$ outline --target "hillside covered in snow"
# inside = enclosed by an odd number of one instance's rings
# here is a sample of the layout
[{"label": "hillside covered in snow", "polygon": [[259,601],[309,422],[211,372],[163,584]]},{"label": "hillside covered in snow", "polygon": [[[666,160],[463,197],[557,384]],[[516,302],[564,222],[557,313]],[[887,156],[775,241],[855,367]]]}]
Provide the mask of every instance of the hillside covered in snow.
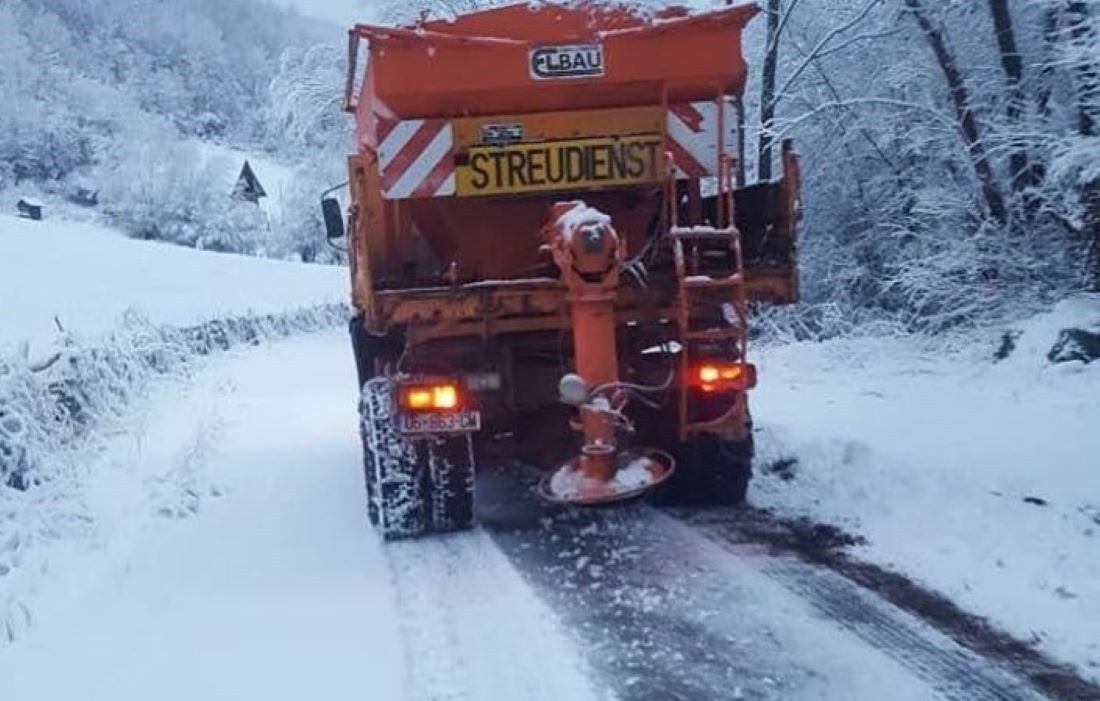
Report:
[{"label": "hillside covered in snow", "polygon": [[44,354],[61,334],[59,329],[92,343],[114,330],[129,315],[136,315],[152,323],[180,327],[238,315],[275,313],[318,304],[342,304],[347,296],[347,271],[337,266],[307,265],[188,249],[151,241],[131,241],[117,232],[91,223],[33,221],[0,215],[0,321],[0,358],[14,354],[22,344],[28,344],[32,352]]},{"label": "hillside covered in snow", "polygon": [[[347,123],[337,107],[341,80],[340,27],[306,17],[295,10],[257,0],[140,2],[113,0],[98,2],[12,0],[0,6],[0,213],[14,213],[16,201],[27,196],[45,200],[47,213],[98,219],[136,238],[167,241],[193,247],[299,260],[338,259],[321,241],[316,202],[320,191],[344,179],[342,156],[347,148]],[[286,204],[264,210],[230,198],[238,172],[249,158],[277,164],[257,171],[265,188]]]}]

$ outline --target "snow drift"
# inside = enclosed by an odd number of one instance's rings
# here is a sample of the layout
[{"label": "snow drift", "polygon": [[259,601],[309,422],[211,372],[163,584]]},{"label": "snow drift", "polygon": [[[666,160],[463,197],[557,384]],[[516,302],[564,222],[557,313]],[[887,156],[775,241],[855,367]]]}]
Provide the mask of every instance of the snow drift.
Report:
[{"label": "snow drift", "polygon": [[759,425],[757,479],[750,497],[759,505],[837,525],[868,539],[860,554],[896,568],[1059,657],[1076,663],[1096,677],[1100,662],[1100,642],[1084,621],[1100,620],[1100,570],[1095,557],[1100,536],[1100,401],[1100,362],[1053,362],[1050,356],[1066,329],[1100,332],[1100,294],[1075,296],[1009,330],[1011,348],[1005,351],[1003,337],[971,338],[948,352],[942,339],[912,337],[840,340],[765,348],[756,354],[765,381],[754,394],[754,413]]}]

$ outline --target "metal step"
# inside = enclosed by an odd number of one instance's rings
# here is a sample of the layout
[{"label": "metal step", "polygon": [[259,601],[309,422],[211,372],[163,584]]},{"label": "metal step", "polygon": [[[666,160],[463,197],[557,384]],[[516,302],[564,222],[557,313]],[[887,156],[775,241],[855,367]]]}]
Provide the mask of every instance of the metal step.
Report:
[{"label": "metal step", "polygon": [[689,340],[707,340],[712,341],[739,338],[745,335],[745,329],[731,326],[687,331],[683,333],[684,339]]},{"label": "metal step", "polygon": [[716,278],[708,276],[698,275],[685,277],[680,282],[681,288],[694,290],[703,289],[734,288],[743,285],[744,281],[743,275],[738,273],[727,277]]},{"label": "metal step", "polygon": [[714,240],[725,239],[731,239],[740,236],[740,232],[736,227],[718,228],[707,226],[693,226],[689,227],[673,227],[668,231],[671,237],[682,239],[696,239],[701,240],[710,239]]}]

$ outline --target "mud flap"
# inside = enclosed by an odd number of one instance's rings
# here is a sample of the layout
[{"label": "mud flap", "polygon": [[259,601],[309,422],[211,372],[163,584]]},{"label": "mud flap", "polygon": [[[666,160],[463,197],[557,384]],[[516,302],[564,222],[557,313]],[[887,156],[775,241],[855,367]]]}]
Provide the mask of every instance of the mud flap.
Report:
[{"label": "mud flap", "polygon": [[474,457],[472,436],[468,435],[423,441],[428,454],[431,507],[431,526],[434,531],[443,532],[468,529],[474,524]]}]

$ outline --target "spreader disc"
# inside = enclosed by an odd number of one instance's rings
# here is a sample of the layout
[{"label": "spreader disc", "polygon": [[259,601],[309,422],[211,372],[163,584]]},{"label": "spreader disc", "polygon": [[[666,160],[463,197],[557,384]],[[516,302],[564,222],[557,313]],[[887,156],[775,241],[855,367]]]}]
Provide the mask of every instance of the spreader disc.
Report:
[{"label": "spreader disc", "polygon": [[649,448],[636,448],[619,454],[616,461],[617,471],[610,481],[597,480],[585,477],[580,470],[581,457],[577,456],[554,471],[545,475],[539,483],[538,492],[542,498],[555,503],[581,505],[595,505],[632,499],[667,480],[674,472],[675,462],[671,455],[663,451]]}]

